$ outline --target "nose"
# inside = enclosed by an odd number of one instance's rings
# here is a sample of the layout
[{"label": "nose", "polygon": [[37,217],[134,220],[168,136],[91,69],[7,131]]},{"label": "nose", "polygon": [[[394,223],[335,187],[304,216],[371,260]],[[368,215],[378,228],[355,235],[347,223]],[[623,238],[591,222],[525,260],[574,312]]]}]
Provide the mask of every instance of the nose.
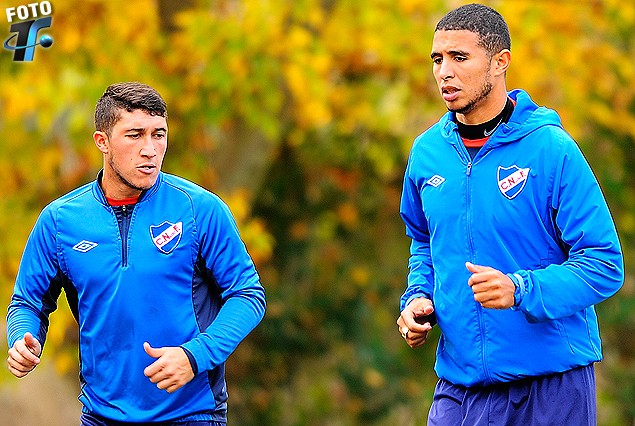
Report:
[{"label": "nose", "polygon": [[454,73],[451,65],[451,61],[445,60],[444,59],[439,66],[438,74],[441,81],[447,81],[453,77]]},{"label": "nose", "polygon": [[142,139],[142,145],[140,150],[140,154],[141,156],[151,158],[156,156],[157,154],[156,148],[153,142],[151,133],[150,135],[145,135]]}]

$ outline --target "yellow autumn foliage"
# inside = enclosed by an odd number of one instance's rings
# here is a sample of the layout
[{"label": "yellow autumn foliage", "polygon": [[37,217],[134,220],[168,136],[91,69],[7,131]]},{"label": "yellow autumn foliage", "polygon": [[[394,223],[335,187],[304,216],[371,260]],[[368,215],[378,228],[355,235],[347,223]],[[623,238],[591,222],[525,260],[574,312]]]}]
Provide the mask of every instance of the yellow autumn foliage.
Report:
[{"label": "yellow autumn foliage", "polygon": [[[267,288],[270,310],[264,322],[234,356],[239,368],[229,369],[232,411],[238,424],[421,424],[433,385],[433,348],[415,353],[404,350],[394,329],[398,298],[405,284],[407,243],[398,214],[401,177],[413,138],[444,113],[431,72],[430,50],[434,25],[444,13],[468,0],[296,0],[193,0],[168,13],[159,0],[53,0],[52,47],[37,47],[33,63],[12,62],[12,52],[0,50],[0,298],[7,306],[24,244],[40,209],[54,198],[94,178],[102,161],[92,141],[94,104],[108,83],[136,79],[155,86],[165,97],[169,108],[170,143],[164,167],[219,193],[232,209],[243,237]],[[486,0],[506,17],[512,34],[512,65],[508,73],[508,86],[525,88],[539,104],[555,108],[591,163],[611,206],[625,251],[628,279],[623,291],[600,308],[607,357],[599,381],[601,424],[631,424],[635,415],[631,396],[635,390],[635,349],[622,337],[635,330],[633,260],[635,241],[635,46],[635,2],[619,0],[552,1]],[[45,355],[62,371],[76,371],[75,323],[62,300],[53,318]],[[175,23],[177,30],[166,31],[167,21]],[[409,373],[414,370],[422,373],[415,381]]]}]

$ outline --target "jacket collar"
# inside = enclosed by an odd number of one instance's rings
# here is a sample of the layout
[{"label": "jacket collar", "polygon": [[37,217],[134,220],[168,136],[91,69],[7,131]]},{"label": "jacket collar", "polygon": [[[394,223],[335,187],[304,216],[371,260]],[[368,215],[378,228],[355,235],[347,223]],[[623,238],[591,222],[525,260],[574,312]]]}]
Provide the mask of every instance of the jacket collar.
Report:
[{"label": "jacket collar", "polygon": [[[108,202],[101,186],[101,182],[103,175],[103,168],[98,173],[95,180],[93,181],[92,190],[94,196],[99,202],[105,206],[108,206]],[[151,188],[142,192],[138,200],[138,204],[149,199],[152,195],[156,193],[163,182],[164,178],[164,172],[159,172],[157,179]]]},{"label": "jacket collar", "polygon": [[[508,122],[500,125],[487,143],[490,147],[502,144],[513,142],[544,126],[551,125],[562,127],[560,119],[557,113],[550,109],[543,107],[539,107],[531,98],[528,93],[520,89],[516,89],[508,92],[508,96],[513,99],[516,103],[513,113]],[[455,112],[448,112],[440,119],[439,123],[443,137],[450,143],[455,145],[461,142],[458,136],[458,127],[455,122]]]}]

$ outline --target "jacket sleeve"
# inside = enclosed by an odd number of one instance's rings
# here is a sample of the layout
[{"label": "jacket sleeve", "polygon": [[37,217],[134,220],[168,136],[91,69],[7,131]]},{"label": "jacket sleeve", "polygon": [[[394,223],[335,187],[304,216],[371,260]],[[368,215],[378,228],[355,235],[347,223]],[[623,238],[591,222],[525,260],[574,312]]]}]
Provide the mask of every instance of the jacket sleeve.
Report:
[{"label": "jacket sleeve", "polygon": [[30,332],[44,346],[49,323],[49,315],[57,308],[57,301],[62,289],[63,276],[60,271],[57,262],[55,237],[56,233],[52,209],[45,209],[40,215],[27,241],[20,264],[12,297],[8,308],[7,319],[7,340],[10,348],[15,342],[23,337],[26,332]]},{"label": "jacket sleeve", "polygon": [[221,292],[222,306],[217,316],[204,332],[182,346],[197,363],[192,367],[199,373],[216,367],[224,362],[240,343],[258,324],[264,316],[265,308],[265,294],[254,265],[240,236],[237,227],[228,207],[216,197],[216,206],[202,215],[207,219],[198,222],[203,234],[201,253]]},{"label": "jacket sleeve", "polygon": [[561,264],[551,264],[543,269],[533,270],[520,270],[511,275],[514,281],[521,284],[522,293],[517,306],[531,322],[543,321],[567,317],[607,299],[619,290],[624,281],[624,269],[622,253],[617,233],[610,212],[598,183],[590,167],[575,142],[563,133],[560,142],[563,148],[555,169],[551,206],[555,219],[555,225],[560,234],[560,239],[569,250],[567,259]]},{"label": "jacket sleeve", "polygon": [[411,174],[412,158],[406,169],[401,200],[400,213],[406,227],[406,233],[411,239],[407,288],[400,300],[400,310],[404,309],[414,298],[421,297],[432,299],[433,291],[433,273],[430,246],[430,237],[421,199],[419,187]]}]

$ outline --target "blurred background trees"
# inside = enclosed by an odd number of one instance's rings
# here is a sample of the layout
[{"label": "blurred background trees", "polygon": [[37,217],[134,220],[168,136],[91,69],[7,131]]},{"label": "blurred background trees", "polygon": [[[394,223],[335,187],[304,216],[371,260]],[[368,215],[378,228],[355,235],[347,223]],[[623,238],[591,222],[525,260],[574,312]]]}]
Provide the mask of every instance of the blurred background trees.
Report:
[{"label": "blurred background trees", "polygon": [[[53,4],[52,47],[37,49],[33,63],[12,63],[12,52],[0,51],[0,298],[6,311],[24,243],[41,208],[56,197],[94,178],[102,161],[92,142],[94,104],[107,85],[119,81],[138,80],[156,87],[168,102],[170,135],[164,170],[190,179],[219,194],[230,205],[267,290],[268,308],[264,321],[237,350],[228,363],[231,423],[241,425],[424,425],[436,378],[433,369],[435,343],[416,351],[408,349],[396,331],[395,322],[407,272],[408,241],[398,214],[402,177],[412,140],[445,112],[431,75],[430,49],[434,26],[444,13],[466,2],[446,0],[306,0],[284,1],[192,0],[177,2],[166,0],[55,0]],[[505,15],[512,33],[513,64],[508,74],[508,88],[524,87],[538,103],[556,109],[592,165],[608,199],[623,243],[628,277],[619,295],[598,306],[606,360],[597,366],[600,425],[633,425],[635,412],[635,299],[633,278],[635,231],[635,3],[615,0],[554,1],[484,1]],[[54,365],[60,380],[77,380],[76,326],[63,299],[53,319],[44,362]],[[13,380],[3,372],[0,378],[8,387]]]}]

